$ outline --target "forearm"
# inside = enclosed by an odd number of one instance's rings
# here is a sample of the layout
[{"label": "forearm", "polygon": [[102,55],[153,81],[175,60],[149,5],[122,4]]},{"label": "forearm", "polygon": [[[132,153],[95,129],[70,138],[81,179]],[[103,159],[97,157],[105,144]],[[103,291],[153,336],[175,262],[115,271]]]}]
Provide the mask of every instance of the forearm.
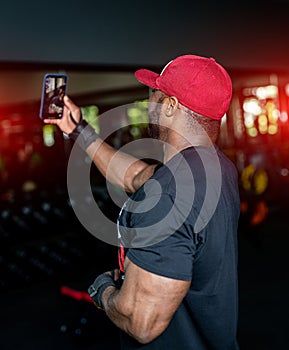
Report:
[{"label": "forearm", "polygon": [[68,96],[64,96],[64,101],[65,105],[62,119],[45,119],[43,122],[58,125],[61,130],[77,143],[85,151],[86,151],[102,175],[111,183],[121,188],[127,192],[134,193],[153,173],[153,167],[141,160],[128,154],[118,151],[102,140],[94,130],[86,121],[82,119],[81,109],[72,102]]},{"label": "forearm", "polygon": [[145,344],[150,342],[158,336],[166,328],[167,324],[165,325],[156,318],[158,317],[149,317],[146,310],[141,305],[132,307],[132,305],[130,301],[125,302],[121,291],[112,287],[108,287],[103,294],[102,299],[104,310],[111,321],[120,329],[136,340],[140,343]]},{"label": "forearm", "polygon": [[125,310],[125,305],[121,305],[119,302],[119,296],[120,290],[113,287],[108,287],[104,292],[102,296],[102,300],[104,308],[105,313],[109,318],[117,327],[131,336],[134,337],[130,330],[131,328],[131,321],[128,310]]},{"label": "forearm", "polygon": [[118,270],[111,271],[98,276],[92,285],[88,289],[90,295],[95,303],[95,305],[105,311],[107,315],[116,326],[139,342],[144,344],[152,341],[158,337],[168,326],[174,314],[187,292],[191,282],[179,280],[171,279],[153,274],[140,268],[134,264],[126,256],[125,265],[125,277],[120,288],[118,283],[119,277]]},{"label": "forearm", "polygon": [[115,149],[108,144],[104,142],[94,130],[86,121],[82,119],[80,108],[72,102],[68,96],[64,96],[64,101],[65,105],[64,110],[63,117],[59,119],[45,119],[43,122],[56,125],[67,135],[77,143],[85,151],[86,151],[102,174],[111,183],[123,189],[127,192],[135,192],[148,178],[152,172],[149,172],[147,179],[141,178],[142,184],[138,179],[138,175],[146,169],[151,167],[144,162],[128,154],[126,154]]},{"label": "forearm", "polygon": [[132,324],[131,319],[131,310],[130,306],[129,299],[126,298],[122,299],[125,295],[122,290],[119,286],[119,270],[115,270],[113,271],[104,273],[98,276],[92,284],[88,287],[88,292],[94,303],[97,308],[105,311],[107,315],[116,326],[125,332],[131,335],[130,329]]}]

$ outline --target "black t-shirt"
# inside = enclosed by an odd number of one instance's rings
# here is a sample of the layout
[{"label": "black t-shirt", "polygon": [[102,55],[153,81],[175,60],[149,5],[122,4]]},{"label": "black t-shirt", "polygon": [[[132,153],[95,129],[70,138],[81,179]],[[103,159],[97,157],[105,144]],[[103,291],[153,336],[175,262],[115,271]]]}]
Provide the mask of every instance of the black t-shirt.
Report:
[{"label": "black t-shirt", "polygon": [[176,155],[156,171],[154,175],[137,191],[131,196],[122,209],[119,219],[119,235],[126,254],[134,264],[152,273],[174,279],[191,281],[191,287],[176,312],[168,327],[157,339],[143,346],[124,333],[121,334],[122,349],[195,350],[211,349],[230,350],[239,349],[236,338],[238,314],[237,245],[237,229],[239,214],[239,196],[236,169],[230,160],[216,147],[191,147]]}]

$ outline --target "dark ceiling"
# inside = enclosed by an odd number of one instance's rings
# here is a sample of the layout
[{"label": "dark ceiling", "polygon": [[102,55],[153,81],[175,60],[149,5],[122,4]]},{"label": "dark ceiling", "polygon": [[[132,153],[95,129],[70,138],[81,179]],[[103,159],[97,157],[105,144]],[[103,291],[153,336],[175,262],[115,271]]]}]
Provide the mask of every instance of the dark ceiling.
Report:
[{"label": "dark ceiling", "polygon": [[123,2],[114,0],[104,1],[87,0],[82,2],[75,0],[65,1],[51,0],[47,2],[40,2],[36,0],[22,2],[10,1],[1,6],[0,25],[0,65],[31,64],[37,65],[50,64],[78,66],[89,66],[94,68],[117,67],[133,67],[141,65],[160,66],[179,54],[190,53],[214,57],[228,68],[278,68],[287,69],[289,58],[289,1],[275,1],[267,4],[262,1],[212,1],[204,0],[200,2],[185,0],[180,1],[148,0],[144,2],[137,2],[130,0]]}]

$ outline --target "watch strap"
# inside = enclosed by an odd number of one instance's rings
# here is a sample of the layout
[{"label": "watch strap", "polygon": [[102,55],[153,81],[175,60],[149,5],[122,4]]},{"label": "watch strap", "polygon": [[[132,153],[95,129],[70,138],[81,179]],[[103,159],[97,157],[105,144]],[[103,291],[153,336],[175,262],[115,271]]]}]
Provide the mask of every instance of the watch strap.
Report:
[{"label": "watch strap", "polygon": [[85,151],[91,143],[93,143],[99,136],[95,131],[91,125],[87,123],[83,118],[76,126],[74,130],[68,135],[70,139],[72,139],[76,141],[81,148]]}]

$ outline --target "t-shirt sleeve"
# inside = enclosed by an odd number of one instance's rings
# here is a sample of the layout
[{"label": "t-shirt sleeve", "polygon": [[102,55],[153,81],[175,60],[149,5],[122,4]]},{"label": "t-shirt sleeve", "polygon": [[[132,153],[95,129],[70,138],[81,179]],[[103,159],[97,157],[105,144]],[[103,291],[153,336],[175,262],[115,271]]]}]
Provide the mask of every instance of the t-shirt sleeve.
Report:
[{"label": "t-shirt sleeve", "polygon": [[[192,280],[193,268],[193,261],[196,247],[193,237],[193,230],[188,224],[185,219],[181,221],[177,209],[172,207],[172,199],[167,195],[162,195],[158,206],[154,207],[154,211],[145,211],[141,214],[136,215],[132,220],[134,230],[137,231],[139,226],[150,228],[150,234],[154,237],[162,237],[156,243],[135,247],[130,247],[127,252],[127,257],[136,265],[152,273],[174,279],[185,280]],[[178,221],[178,225],[172,229],[172,225]]]},{"label": "t-shirt sleeve", "polygon": [[145,270],[158,275],[174,279],[183,280],[192,280],[193,266],[193,258],[192,249],[184,244],[180,243],[178,244],[174,244],[175,239],[171,236],[164,241],[155,245],[143,248],[130,248],[127,253],[128,258],[135,264]]}]

